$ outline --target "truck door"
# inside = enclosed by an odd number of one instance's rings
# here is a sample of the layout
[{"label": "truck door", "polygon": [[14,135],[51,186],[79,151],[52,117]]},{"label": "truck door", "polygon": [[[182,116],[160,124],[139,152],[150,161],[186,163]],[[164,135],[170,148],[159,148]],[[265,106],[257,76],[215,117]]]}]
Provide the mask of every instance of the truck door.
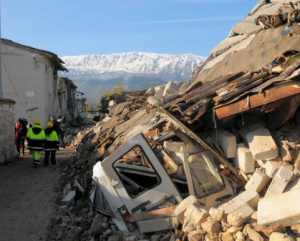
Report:
[{"label": "truck door", "polygon": [[104,160],[101,164],[114,189],[126,207],[128,212],[131,213],[148,210],[156,207],[170,201],[179,202],[182,200],[180,195],[164,168],[158,159],[145,138],[141,133],[139,135],[131,139],[127,144],[118,150],[107,159]]}]

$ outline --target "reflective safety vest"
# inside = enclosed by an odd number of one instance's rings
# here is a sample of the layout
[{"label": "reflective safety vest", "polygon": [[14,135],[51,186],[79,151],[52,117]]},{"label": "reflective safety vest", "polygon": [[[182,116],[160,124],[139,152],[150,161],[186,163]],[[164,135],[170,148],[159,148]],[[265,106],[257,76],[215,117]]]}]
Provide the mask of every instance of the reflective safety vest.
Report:
[{"label": "reflective safety vest", "polygon": [[49,133],[51,134],[46,134],[46,140],[49,141],[53,141],[58,142],[59,141],[59,137],[57,131],[55,130],[53,130]]},{"label": "reflective safety vest", "polygon": [[44,143],[46,138],[45,133],[41,126],[37,124],[35,124],[30,128],[28,130],[27,135],[28,145],[28,149],[35,150],[42,150],[44,147]]},{"label": "reflective safety vest", "polygon": [[57,150],[59,146],[59,138],[58,134],[56,130],[51,128],[50,130],[49,128],[45,130],[46,136],[45,149],[46,151],[50,151]]}]

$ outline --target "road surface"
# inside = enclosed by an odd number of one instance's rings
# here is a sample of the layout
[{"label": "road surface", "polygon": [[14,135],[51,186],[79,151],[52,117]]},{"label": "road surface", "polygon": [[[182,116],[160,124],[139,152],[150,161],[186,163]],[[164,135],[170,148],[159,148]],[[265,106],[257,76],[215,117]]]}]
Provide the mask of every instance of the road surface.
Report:
[{"label": "road surface", "polygon": [[[36,169],[32,168],[31,158],[27,155],[24,159],[16,160],[8,165],[0,166],[0,241],[44,241],[50,219],[54,211],[55,200],[56,196],[55,187],[57,186],[59,178],[59,167],[55,168],[51,166],[47,167],[42,166]],[[70,156],[72,152],[64,152],[57,155],[58,162],[67,160]]]}]

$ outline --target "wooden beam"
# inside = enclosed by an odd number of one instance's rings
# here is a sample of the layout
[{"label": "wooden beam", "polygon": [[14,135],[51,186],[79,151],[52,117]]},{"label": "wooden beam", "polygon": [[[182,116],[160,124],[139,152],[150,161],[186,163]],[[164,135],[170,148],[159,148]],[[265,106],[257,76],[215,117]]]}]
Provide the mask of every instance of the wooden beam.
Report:
[{"label": "wooden beam", "polygon": [[137,222],[139,221],[152,219],[166,217],[171,217],[173,214],[176,207],[177,206],[171,206],[163,208],[162,208],[150,211],[149,211],[138,213],[131,214],[126,217],[125,216],[126,221],[131,222]]},{"label": "wooden beam", "polygon": [[299,94],[300,94],[300,84],[294,82],[287,85],[271,88],[260,93],[246,97],[243,99],[222,107],[216,108],[216,115],[218,119],[223,119],[228,118],[233,116],[250,110],[268,104]]}]

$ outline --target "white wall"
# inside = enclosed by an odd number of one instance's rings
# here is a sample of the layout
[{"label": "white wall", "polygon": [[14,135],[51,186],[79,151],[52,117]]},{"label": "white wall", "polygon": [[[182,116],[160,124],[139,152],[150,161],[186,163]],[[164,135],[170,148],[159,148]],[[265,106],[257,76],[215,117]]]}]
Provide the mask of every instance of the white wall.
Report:
[{"label": "white wall", "polygon": [[[3,43],[1,47],[2,57],[2,74],[4,97],[16,100],[15,111],[15,118],[26,118],[32,121],[36,118],[40,119],[43,125],[45,126],[50,116],[54,114],[54,109],[56,98],[56,79],[54,81],[53,68],[49,60],[41,55],[33,53],[24,49],[8,45]],[[32,111],[29,109],[36,109]]]},{"label": "white wall", "polygon": [[3,163],[10,160],[14,158],[17,154],[14,141],[15,139],[14,129],[15,125],[14,118],[15,120],[14,113],[13,104],[2,102],[0,99],[0,153],[0,163]]}]

